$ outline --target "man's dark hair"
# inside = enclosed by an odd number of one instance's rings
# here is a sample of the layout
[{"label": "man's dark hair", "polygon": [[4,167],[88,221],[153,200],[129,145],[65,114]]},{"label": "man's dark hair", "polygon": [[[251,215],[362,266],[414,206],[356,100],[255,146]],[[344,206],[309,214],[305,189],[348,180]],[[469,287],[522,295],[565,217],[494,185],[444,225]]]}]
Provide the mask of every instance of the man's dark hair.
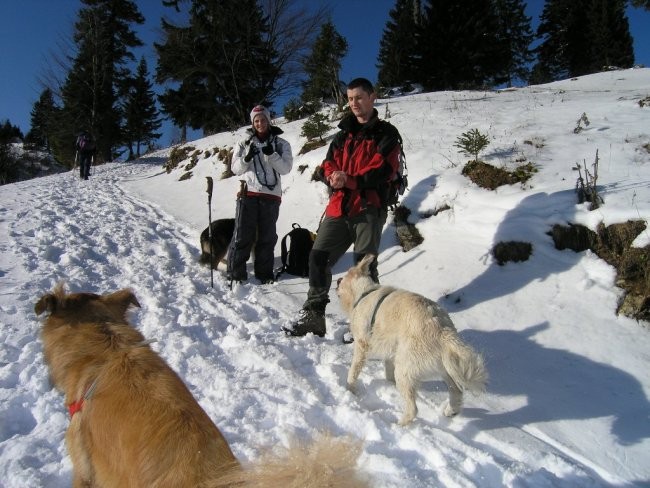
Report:
[{"label": "man's dark hair", "polygon": [[350,90],[357,88],[363,89],[366,93],[371,94],[375,92],[374,88],[372,84],[368,79],[364,78],[356,78],[351,81],[347,84],[347,89]]}]

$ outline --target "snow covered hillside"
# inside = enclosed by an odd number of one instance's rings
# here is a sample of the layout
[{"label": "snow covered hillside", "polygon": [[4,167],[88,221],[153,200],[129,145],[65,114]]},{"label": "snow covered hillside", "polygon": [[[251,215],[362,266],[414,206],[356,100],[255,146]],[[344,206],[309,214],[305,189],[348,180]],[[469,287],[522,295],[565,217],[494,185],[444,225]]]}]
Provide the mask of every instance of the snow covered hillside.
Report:
[{"label": "snow covered hillside", "polygon": [[[547,233],[554,224],[580,223],[589,227],[650,218],[650,107],[641,107],[638,101],[650,96],[650,68],[603,73],[544,85],[494,92],[446,92],[418,94],[378,101],[377,110],[401,130],[408,160],[410,189],[404,201],[425,241],[407,253],[401,251],[390,220],[384,231],[379,266],[381,283],[405,287],[439,301],[450,313],[463,338],[484,355],[490,376],[487,394],[467,397],[463,414],[448,420],[439,410],[448,393],[437,378],[425,383],[418,396],[419,417],[406,429],[396,425],[403,405],[394,386],[384,380],[382,363],[372,360],[362,373],[357,397],[344,387],[353,348],[340,342],[347,325],[333,290],[327,314],[327,337],[286,338],[279,329],[300,308],[308,286],[306,279],[284,275],[276,284],[260,286],[253,279],[230,290],[222,271],[215,272],[214,288],[210,288],[210,270],[198,264],[200,232],[208,225],[206,175],[215,178],[211,218],[234,217],[237,179],[218,180],[225,167],[213,154],[216,148],[232,146],[244,132],[219,134],[189,143],[202,153],[188,180],[178,181],[185,170],[163,171],[169,150],[160,151],[133,163],[112,163],[96,168],[89,181],[80,181],[74,171],[0,187],[0,485],[8,487],[63,487],[71,485],[71,467],[63,440],[69,417],[61,395],[49,383],[33,307],[37,299],[62,279],[72,291],[107,292],[130,286],[142,305],[131,320],[184,381],[225,436],[239,460],[255,460],[264,449],[326,432],[363,439],[364,447],[358,467],[378,487],[549,487],[650,486],[650,332],[648,325],[614,314],[622,291],[615,287],[615,270],[590,252],[557,251]],[[311,172],[323,159],[327,147],[297,156],[305,140],[299,136],[303,122],[279,123],[295,152],[294,170],[282,180],[284,192],[278,228],[280,238],[296,223],[315,231],[327,198],[324,186],[310,181]],[[453,147],[457,137],[474,127],[491,138],[481,160],[511,170],[526,161],[539,170],[525,185],[500,186],[495,192],[479,188],[460,173],[468,158]],[[595,212],[575,202],[576,163],[592,165],[598,149],[600,159],[598,184],[605,204]],[[501,240],[528,241],[534,246],[530,260],[498,266],[489,250]],[[640,247],[650,245],[650,231],[646,229],[634,243]],[[576,134],[573,129],[584,112],[591,123]],[[334,268],[338,276],[351,265],[350,254]],[[446,205],[451,209],[425,217]]]}]

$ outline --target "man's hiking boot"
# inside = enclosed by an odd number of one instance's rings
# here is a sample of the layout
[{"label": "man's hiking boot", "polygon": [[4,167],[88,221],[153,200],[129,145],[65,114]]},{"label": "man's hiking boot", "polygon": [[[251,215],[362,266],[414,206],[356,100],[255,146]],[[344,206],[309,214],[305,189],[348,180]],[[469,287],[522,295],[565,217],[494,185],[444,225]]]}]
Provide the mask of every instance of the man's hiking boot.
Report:
[{"label": "man's hiking boot", "polygon": [[324,337],[326,332],[325,315],[324,311],[311,309],[302,309],[298,320],[288,326],[281,327],[287,336],[301,337],[309,333],[312,333],[320,337]]}]

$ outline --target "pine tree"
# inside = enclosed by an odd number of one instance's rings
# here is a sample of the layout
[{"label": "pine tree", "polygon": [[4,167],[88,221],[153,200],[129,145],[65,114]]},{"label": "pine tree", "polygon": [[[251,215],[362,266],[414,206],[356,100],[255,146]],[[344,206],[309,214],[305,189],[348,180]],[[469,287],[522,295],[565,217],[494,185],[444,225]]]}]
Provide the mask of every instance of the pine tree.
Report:
[{"label": "pine tree", "polygon": [[205,133],[234,128],[250,123],[249,114],[251,107],[258,103],[268,103],[267,96],[272,91],[278,75],[278,69],[273,63],[275,52],[265,40],[268,30],[263,14],[255,0],[194,0],[189,12],[189,26],[179,27],[163,21],[162,26],[165,33],[165,43],[155,45],[158,55],[156,79],[159,83],[174,82],[178,84],[178,88],[168,88],[160,98],[163,109],[180,128],[188,125],[195,129],[202,128]]},{"label": "pine tree", "polygon": [[122,141],[120,122],[121,121],[120,98],[125,92],[129,75],[127,64],[135,59],[130,49],[143,45],[131,27],[131,23],[142,24],[145,20],[132,0],[81,0],[85,7],[80,10],[73,38],[77,48],[77,52],[62,88],[63,107],[57,118],[57,129],[52,135],[53,154],[61,161],[73,162],[74,142],[77,132],[87,129],[96,139],[99,159],[106,161],[111,160],[115,151]]},{"label": "pine tree", "polygon": [[418,74],[424,87],[431,90],[469,88],[479,88],[504,81],[498,77],[506,69],[507,61],[505,54],[506,50],[503,39],[499,35],[498,22],[494,0],[462,0],[451,2],[444,0],[431,0],[425,12],[418,41],[417,51],[420,56],[418,63]]},{"label": "pine tree", "polygon": [[6,143],[12,142],[13,139],[17,139],[22,140],[24,139],[22,132],[18,126],[12,125],[8,119],[4,119],[6,120],[0,125],[0,141]]},{"label": "pine tree", "polygon": [[16,158],[12,153],[10,149],[9,144],[3,137],[0,137],[0,185],[11,183],[17,181],[18,177],[18,162]]},{"label": "pine tree", "polygon": [[632,7],[633,6],[639,8],[643,8],[647,10],[650,10],[650,0],[631,0]]},{"label": "pine tree", "polygon": [[59,109],[55,104],[52,89],[46,88],[41,94],[38,101],[34,103],[31,113],[31,128],[26,137],[26,141],[44,149],[49,152],[50,150],[50,135],[54,130],[57,113]]},{"label": "pine tree", "polygon": [[611,66],[630,68],[634,63],[633,41],[629,31],[629,25],[625,12],[625,0],[592,0],[588,13],[589,21],[589,29],[588,33],[590,53],[589,58],[591,62],[587,69],[590,74]]},{"label": "pine tree", "polygon": [[629,32],[629,26],[625,11],[625,0],[547,0],[540,21],[536,36],[543,40],[536,49],[538,61],[533,70],[531,82],[537,83],[551,81],[573,76],[579,76],[600,71],[606,66],[615,65],[621,67],[631,67],[634,62],[632,39]]},{"label": "pine tree", "polygon": [[378,84],[384,87],[400,85],[408,81],[415,81],[416,75],[415,61],[417,57],[417,37],[421,20],[421,7],[420,0],[397,0],[395,7],[389,11],[389,18],[384,29],[380,43],[378,58]]},{"label": "pine tree", "polygon": [[[162,134],[155,132],[162,126],[156,106],[155,95],[153,91],[146,62],[144,56],[139,63],[135,77],[131,81],[131,85],[124,103],[123,109],[125,120],[123,134],[125,143],[129,152],[129,159],[141,156],[141,145],[150,145]],[[135,154],[133,149],[135,144]]]},{"label": "pine tree", "polygon": [[566,41],[563,34],[566,30],[565,21],[569,14],[573,0],[547,0],[542,12],[536,35],[542,41],[535,50],[537,61],[531,73],[530,83],[543,83],[568,77],[566,62],[561,55]]},{"label": "pine tree", "polygon": [[[315,5],[315,2],[306,2],[302,0],[265,0],[259,3],[267,20],[268,34],[264,36],[266,44],[274,48],[273,64],[279,72],[273,88],[265,98],[269,100],[294,93],[296,89],[301,87],[304,76],[302,61],[309,53],[320,28],[329,16],[329,7],[325,4]],[[183,4],[189,4],[190,0],[162,0],[163,5],[172,7],[179,13]]]},{"label": "pine tree", "polygon": [[314,5],[317,2],[304,2],[304,0],[265,0],[264,2],[260,2],[268,19],[269,30],[267,43],[274,47],[275,53],[273,64],[278,69],[278,78],[274,85],[274,90],[268,95],[267,99],[293,94],[301,88],[304,77],[302,62],[309,54],[322,25],[329,17],[327,4]]},{"label": "pine tree", "polygon": [[524,80],[529,79],[529,71],[528,67],[533,58],[533,54],[530,47],[534,37],[531,27],[531,18],[525,15],[525,3],[521,0],[495,0],[499,29],[499,34],[505,44],[505,71],[503,75],[508,86],[512,86],[513,78]]},{"label": "pine tree", "polygon": [[0,185],[14,182],[18,180],[19,173],[18,168],[19,163],[16,157],[11,151],[10,144],[15,139],[23,140],[23,135],[19,127],[13,125],[7,118],[0,126]]},{"label": "pine tree", "polygon": [[322,27],[309,56],[304,62],[303,66],[307,76],[307,81],[303,84],[302,101],[307,102],[323,99],[333,98],[340,108],[345,104],[341,88],[340,73],[342,61],[347,52],[348,47],[347,40],[337,32],[332,22],[328,21]]}]

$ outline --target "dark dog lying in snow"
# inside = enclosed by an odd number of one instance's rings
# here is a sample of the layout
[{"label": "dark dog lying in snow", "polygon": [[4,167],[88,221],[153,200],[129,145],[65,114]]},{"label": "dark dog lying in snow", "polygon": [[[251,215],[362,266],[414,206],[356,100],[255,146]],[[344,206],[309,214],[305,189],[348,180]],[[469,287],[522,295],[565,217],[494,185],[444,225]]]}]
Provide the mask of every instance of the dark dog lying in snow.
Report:
[{"label": "dark dog lying in snow", "polygon": [[207,226],[202,232],[200,237],[201,253],[200,262],[204,264],[211,264],[213,269],[217,269],[219,263],[224,262],[235,228],[235,219],[233,218],[214,220],[210,225],[211,231],[212,259],[211,261],[209,228]]}]

